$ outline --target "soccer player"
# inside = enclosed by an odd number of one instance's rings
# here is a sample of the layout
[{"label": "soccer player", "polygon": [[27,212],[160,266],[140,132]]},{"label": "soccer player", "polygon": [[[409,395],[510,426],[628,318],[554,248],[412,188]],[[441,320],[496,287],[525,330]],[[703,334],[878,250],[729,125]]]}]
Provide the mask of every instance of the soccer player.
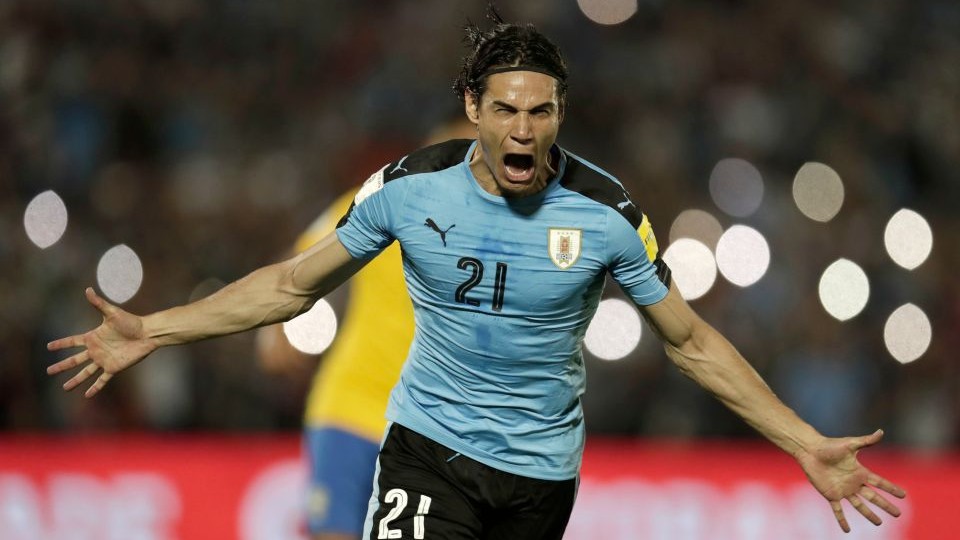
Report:
[{"label": "soccer player", "polygon": [[[346,314],[337,337],[315,374],[308,397],[304,421],[304,436],[310,474],[306,511],[308,530],[314,540],[352,540],[360,538],[370,496],[379,444],[386,426],[385,412],[390,391],[396,383],[414,333],[413,311],[405,286],[399,245],[391,245],[349,281],[346,297]],[[281,324],[260,328],[257,342],[260,362],[267,370],[298,373],[314,359],[294,349],[284,337]],[[334,230],[340,217],[346,214],[355,197],[352,191],[337,198],[296,241],[295,252],[302,252]],[[424,143],[430,145],[456,138],[473,139],[477,129],[461,114],[436,127]]]},{"label": "soccer player", "polygon": [[68,391],[97,374],[84,395],[93,397],[117,374],[161,346],[190,342],[286,320],[304,311],[392,243],[400,242],[407,285],[415,310],[415,337],[386,411],[390,422],[381,445],[364,538],[561,539],[573,505],[584,442],[583,418],[579,398],[584,386],[581,344],[608,272],[638,307],[678,367],[795,460],[830,505],[842,530],[850,529],[840,503],[845,499],[873,524],[882,522],[867,502],[896,517],[900,510],[879,492],[905,497],[904,490],[859,464],[856,452],[880,441],[882,432],[856,438],[825,438],[782,403],[728,341],[702,319],[683,300],[661,258],[650,223],[616,178],[555,143],[565,108],[567,69],[558,48],[532,26],[508,24],[496,19],[492,29],[467,28],[472,45],[455,86],[468,118],[478,127],[478,141],[453,141],[421,149],[385,166],[366,181],[336,230],[296,257],[257,270],[203,300],[140,317],[113,306],[88,287],[87,298],[105,317],[93,331],[50,342],[49,349],[84,348],[47,369],[52,374],[83,366],[64,386]]}]

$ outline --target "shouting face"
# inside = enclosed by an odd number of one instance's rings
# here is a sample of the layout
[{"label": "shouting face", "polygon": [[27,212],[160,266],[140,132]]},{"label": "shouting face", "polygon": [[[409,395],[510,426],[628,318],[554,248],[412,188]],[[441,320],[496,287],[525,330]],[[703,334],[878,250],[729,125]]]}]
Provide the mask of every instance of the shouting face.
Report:
[{"label": "shouting face", "polygon": [[479,143],[471,162],[471,168],[481,187],[491,194],[507,197],[529,196],[543,189],[554,173],[549,158],[549,151],[556,139],[562,117],[557,94],[557,81],[548,75],[531,71],[508,71],[488,76],[486,91],[480,96],[468,93],[465,98],[467,116],[477,126]]}]

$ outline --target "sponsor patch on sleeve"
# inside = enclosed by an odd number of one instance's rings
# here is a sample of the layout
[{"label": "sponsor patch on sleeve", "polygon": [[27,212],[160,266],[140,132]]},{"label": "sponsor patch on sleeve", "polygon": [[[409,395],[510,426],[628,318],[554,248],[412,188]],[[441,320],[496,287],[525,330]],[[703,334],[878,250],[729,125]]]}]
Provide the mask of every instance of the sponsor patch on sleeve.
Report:
[{"label": "sponsor patch on sleeve", "polygon": [[384,172],[388,165],[386,165],[372,175],[364,182],[354,198],[354,204],[358,205],[369,196],[383,188],[384,184]]},{"label": "sponsor patch on sleeve", "polygon": [[657,258],[659,250],[657,240],[649,220],[646,214],[643,214],[640,226],[637,230],[639,236],[645,247],[650,262],[653,263]]}]

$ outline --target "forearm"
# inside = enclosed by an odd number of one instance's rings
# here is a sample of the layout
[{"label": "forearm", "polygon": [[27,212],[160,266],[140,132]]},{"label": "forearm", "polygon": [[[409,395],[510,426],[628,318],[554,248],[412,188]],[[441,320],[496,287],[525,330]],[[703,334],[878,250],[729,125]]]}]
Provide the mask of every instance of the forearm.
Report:
[{"label": "forearm", "polygon": [[722,335],[705,323],[701,322],[687,341],[678,346],[666,343],[667,354],[685,374],[716,396],[720,401],[773,443],[797,458],[823,438],[815,429],[800,418],[777,397],[754,369]]},{"label": "forearm", "polygon": [[363,266],[363,261],[353,259],[338,241],[335,234],[331,234],[306,251],[288,260],[261,268],[205,298],[187,305],[173,308],[144,317],[144,331],[157,346],[180,344],[239,332],[288,320],[309,309],[316,300],[332,290]]},{"label": "forearm", "polygon": [[308,295],[298,294],[289,286],[291,267],[290,260],[261,268],[221,289],[214,294],[189,304],[160,311],[144,317],[144,329],[146,334],[160,346],[186,343],[239,332],[260,326],[287,320],[310,307],[312,300]]}]

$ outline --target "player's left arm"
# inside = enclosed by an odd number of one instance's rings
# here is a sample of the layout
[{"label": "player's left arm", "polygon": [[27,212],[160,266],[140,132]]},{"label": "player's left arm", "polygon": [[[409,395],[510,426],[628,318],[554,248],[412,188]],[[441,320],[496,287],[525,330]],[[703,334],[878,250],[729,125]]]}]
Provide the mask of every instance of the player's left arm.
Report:
[{"label": "player's left arm", "polygon": [[893,516],[900,516],[900,510],[877,492],[881,490],[900,498],[905,496],[904,490],[869,470],[857,461],[857,451],[879,442],[883,434],[881,430],[867,436],[842,438],[826,438],[804,421],[775,395],[755,370],[721,334],[697,315],[682,297],[673,283],[664,299],[654,304],[640,307],[641,312],[651,327],[663,341],[667,354],[683,373],[705,388],[769,440],[794,457],[818,491],[829,501],[840,526],[847,533],[850,529],[840,504],[844,498],[872,523],[879,525],[882,521],[863,500],[868,501]]}]

